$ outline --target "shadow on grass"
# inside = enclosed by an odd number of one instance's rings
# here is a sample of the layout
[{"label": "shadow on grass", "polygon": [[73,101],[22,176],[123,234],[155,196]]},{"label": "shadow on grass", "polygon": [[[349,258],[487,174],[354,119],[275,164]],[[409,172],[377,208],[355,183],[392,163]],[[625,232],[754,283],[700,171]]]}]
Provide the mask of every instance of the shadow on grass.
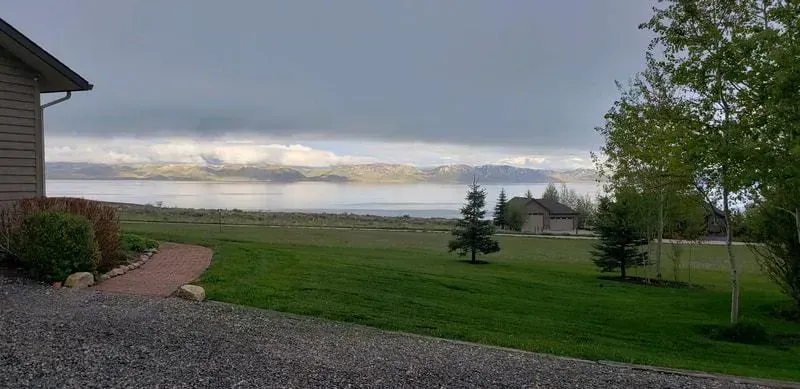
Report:
[{"label": "shadow on grass", "polygon": [[679,289],[688,288],[701,289],[702,286],[695,284],[690,284],[685,282],[669,280],[650,278],[634,276],[620,277],[622,276],[598,276],[598,279],[621,282],[658,287]]},{"label": "shadow on grass", "polygon": [[474,262],[470,260],[466,259],[460,259],[462,260],[458,260],[458,262],[473,265],[485,265],[490,264],[490,262],[481,260],[478,260]]}]

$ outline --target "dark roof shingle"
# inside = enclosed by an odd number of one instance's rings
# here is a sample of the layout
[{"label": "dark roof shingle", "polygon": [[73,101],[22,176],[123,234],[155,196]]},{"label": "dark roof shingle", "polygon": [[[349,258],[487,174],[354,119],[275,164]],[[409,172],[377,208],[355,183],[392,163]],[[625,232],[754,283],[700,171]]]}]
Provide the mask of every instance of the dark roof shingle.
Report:
[{"label": "dark roof shingle", "polygon": [[577,212],[565,205],[561,203],[547,199],[532,199],[524,197],[514,197],[507,202],[511,206],[523,206],[527,205],[531,201],[535,201],[548,211],[552,215],[576,215]]}]

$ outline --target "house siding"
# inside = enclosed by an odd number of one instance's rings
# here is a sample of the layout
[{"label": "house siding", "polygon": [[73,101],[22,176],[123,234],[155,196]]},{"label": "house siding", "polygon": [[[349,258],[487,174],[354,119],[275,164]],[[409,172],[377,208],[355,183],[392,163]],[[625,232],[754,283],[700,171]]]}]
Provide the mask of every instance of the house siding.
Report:
[{"label": "house siding", "polygon": [[0,202],[25,198],[44,194],[43,137],[41,122],[41,113],[39,91],[34,73],[6,51],[0,48]]},{"label": "house siding", "polygon": [[539,233],[549,229],[549,212],[535,201],[529,201],[526,206],[527,216],[525,225],[523,227],[523,232],[528,232]]}]

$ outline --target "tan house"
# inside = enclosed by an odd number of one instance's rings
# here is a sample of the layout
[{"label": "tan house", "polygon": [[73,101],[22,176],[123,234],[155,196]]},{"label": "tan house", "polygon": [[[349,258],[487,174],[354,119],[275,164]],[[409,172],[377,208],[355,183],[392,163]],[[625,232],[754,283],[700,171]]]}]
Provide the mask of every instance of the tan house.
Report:
[{"label": "tan house", "polygon": [[[0,202],[45,195],[43,112],[45,108],[69,99],[72,91],[87,91],[92,89],[92,85],[2,19],[0,19]],[[41,94],[64,92],[66,95],[44,104],[41,101]]]},{"label": "tan house", "polygon": [[524,209],[527,216],[524,224],[522,228],[523,232],[539,233],[544,232],[564,232],[577,230],[578,222],[578,213],[567,206],[558,202],[546,199],[537,199],[522,197],[513,197],[508,203],[510,208],[519,208]]}]

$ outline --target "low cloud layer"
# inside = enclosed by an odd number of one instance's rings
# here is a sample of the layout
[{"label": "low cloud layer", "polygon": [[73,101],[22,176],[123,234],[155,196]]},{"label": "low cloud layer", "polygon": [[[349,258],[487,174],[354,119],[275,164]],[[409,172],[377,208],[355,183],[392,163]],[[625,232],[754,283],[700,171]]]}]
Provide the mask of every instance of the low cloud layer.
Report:
[{"label": "low cloud layer", "polygon": [[[358,144],[335,142],[327,144],[319,142],[313,146],[298,144],[282,144],[266,140],[258,141],[242,141],[220,140],[200,141],[182,138],[167,139],[156,143],[146,140],[131,138],[123,138],[107,141],[97,139],[53,136],[48,140],[46,154],[47,162],[86,162],[114,164],[167,163],[216,164],[275,164],[295,166],[326,166],[347,164],[388,163],[410,164],[424,167],[451,164],[503,164],[524,167],[551,169],[592,167],[588,154],[573,150],[561,150],[553,154],[523,155],[504,155],[503,150],[484,147],[448,146],[414,143],[363,142]],[[337,152],[330,149],[342,150]]]}]

